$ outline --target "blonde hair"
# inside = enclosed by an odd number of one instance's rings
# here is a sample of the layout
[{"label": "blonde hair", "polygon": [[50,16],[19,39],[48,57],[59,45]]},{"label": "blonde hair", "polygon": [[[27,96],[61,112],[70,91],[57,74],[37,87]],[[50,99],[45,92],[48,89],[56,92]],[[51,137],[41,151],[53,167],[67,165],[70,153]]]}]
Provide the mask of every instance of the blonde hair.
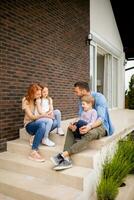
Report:
[{"label": "blonde hair", "polygon": [[90,95],[84,95],[81,99],[81,101],[83,101],[87,103],[88,104],[92,104],[93,107],[94,103],[94,98]]}]

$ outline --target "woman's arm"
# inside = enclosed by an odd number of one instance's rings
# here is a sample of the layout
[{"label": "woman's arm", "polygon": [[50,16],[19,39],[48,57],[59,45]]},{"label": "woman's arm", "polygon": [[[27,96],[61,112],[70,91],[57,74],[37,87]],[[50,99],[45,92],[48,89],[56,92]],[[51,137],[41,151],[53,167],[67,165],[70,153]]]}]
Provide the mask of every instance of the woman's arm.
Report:
[{"label": "woman's arm", "polygon": [[34,115],[31,110],[29,106],[26,106],[24,110],[25,110],[26,115],[33,121],[41,118],[46,117],[46,114],[40,114]]}]

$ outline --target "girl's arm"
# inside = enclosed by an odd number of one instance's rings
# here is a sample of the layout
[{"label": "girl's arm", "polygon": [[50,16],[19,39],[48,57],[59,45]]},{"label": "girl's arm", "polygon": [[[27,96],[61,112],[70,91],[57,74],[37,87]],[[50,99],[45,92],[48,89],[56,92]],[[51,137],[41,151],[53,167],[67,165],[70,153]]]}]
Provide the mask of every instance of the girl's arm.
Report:
[{"label": "girl's arm", "polygon": [[39,98],[40,99],[36,99],[36,104],[38,113],[40,114],[44,113],[42,111],[41,103],[41,99]]},{"label": "girl's arm", "polygon": [[49,97],[49,102],[50,108],[49,106],[49,111],[53,111],[53,101],[51,97]]}]

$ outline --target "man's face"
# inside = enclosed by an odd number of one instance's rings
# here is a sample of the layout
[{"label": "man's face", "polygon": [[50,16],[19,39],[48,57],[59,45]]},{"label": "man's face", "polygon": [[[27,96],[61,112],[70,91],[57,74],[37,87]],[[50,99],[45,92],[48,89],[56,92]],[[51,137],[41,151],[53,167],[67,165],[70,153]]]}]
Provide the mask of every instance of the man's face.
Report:
[{"label": "man's face", "polygon": [[88,94],[88,93],[85,89],[81,89],[78,87],[74,87],[74,91],[75,95],[79,97],[83,97],[83,96]]}]

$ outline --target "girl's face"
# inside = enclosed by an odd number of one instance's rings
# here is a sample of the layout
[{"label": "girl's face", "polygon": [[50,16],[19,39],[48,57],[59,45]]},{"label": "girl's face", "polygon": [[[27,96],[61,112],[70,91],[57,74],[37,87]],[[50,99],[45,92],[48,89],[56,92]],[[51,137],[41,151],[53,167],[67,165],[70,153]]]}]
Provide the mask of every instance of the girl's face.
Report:
[{"label": "girl's face", "polygon": [[42,97],[46,98],[48,95],[48,88],[46,87],[44,87],[42,91]]},{"label": "girl's face", "polygon": [[37,99],[41,97],[41,90],[37,90],[34,95],[34,99]]},{"label": "girl's face", "polygon": [[82,101],[82,107],[84,111],[89,111],[87,110],[91,109],[92,105],[91,107],[91,103],[88,103],[84,101]]}]

